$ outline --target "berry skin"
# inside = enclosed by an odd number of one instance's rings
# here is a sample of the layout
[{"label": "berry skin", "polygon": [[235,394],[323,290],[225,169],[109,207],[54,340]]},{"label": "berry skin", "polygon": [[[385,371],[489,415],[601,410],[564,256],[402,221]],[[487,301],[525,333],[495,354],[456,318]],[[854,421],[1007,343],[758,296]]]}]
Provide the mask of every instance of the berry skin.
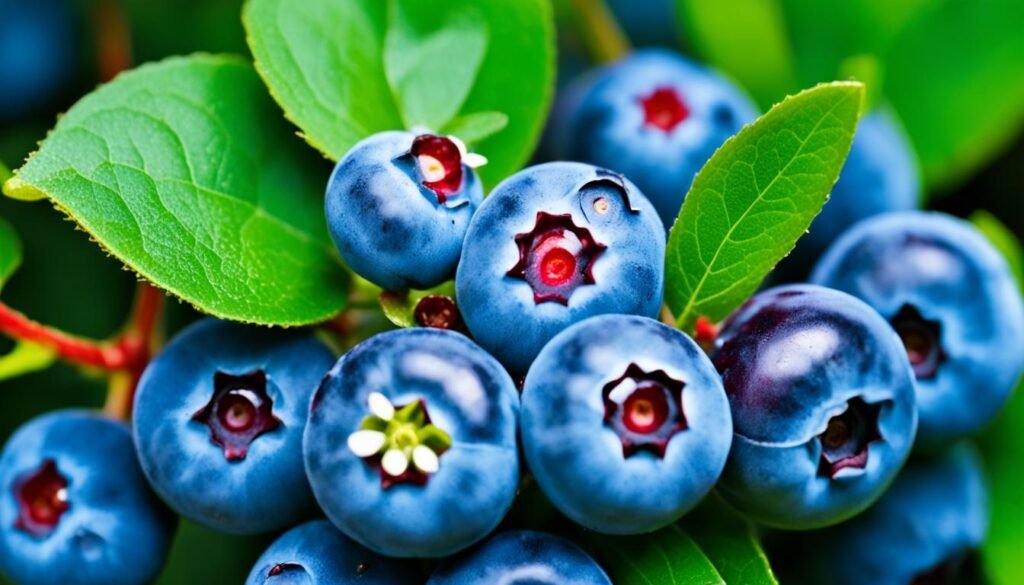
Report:
[{"label": "berry skin", "polygon": [[246,585],[288,585],[292,584],[321,585],[406,585],[417,581],[410,568],[401,561],[384,558],[366,549],[343,535],[327,520],[313,520],[293,528],[277,538],[256,562],[246,581]]},{"label": "berry skin", "polygon": [[733,447],[719,486],[724,497],[742,513],[768,526],[790,529],[811,529],[837,523],[866,508],[882,494],[908,457],[916,427],[913,375],[898,336],[876,312],[859,300],[844,293],[812,285],[795,285],[771,289],[752,298],[723,324],[713,357],[730,401],[734,431]]},{"label": "berry skin", "polygon": [[974,433],[991,420],[1006,401],[1024,368],[1024,305],[1005,260],[975,228],[963,221],[940,213],[906,212],[879,216],[860,223],[839,239],[816,266],[812,276],[814,282],[842,290],[865,301],[891,322],[903,339],[917,375],[917,399],[920,421],[918,445],[928,450]]},{"label": "berry skin", "polygon": [[702,350],[685,334],[654,320],[637,316],[607,315],[590,318],[565,330],[548,343],[528,372],[522,397],[521,432],[525,456],[538,483],[555,506],[573,520],[595,531],[617,534],[634,534],[656,530],[678,519],[701,500],[713,486],[724,468],[732,439],[730,408],[716,370]]},{"label": "berry skin", "polygon": [[140,382],[134,405],[134,436],[143,471],[158,494],[179,514],[218,531],[240,534],[264,533],[290,526],[312,513],[315,505],[302,466],[301,441],[311,395],[335,359],[331,350],[309,332],[262,329],[205,318],[182,332],[149,364]]},{"label": "berry skin", "polygon": [[861,119],[848,157],[837,182],[831,191],[829,199],[805,236],[800,239],[791,257],[782,268],[789,272],[799,270],[805,275],[808,268],[843,232],[862,219],[888,212],[912,210],[917,207],[920,189],[920,179],[913,150],[892,114],[884,110],[878,110]]},{"label": "berry skin", "polygon": [[141,584],[151,582],[162,568],[170,546],[175,520],[151,491],[139,467],[127,424],[85,411],[65,410],[45,414],[24,424],[8,441],[0,458],[0,567],[11,580],[25,584],[63,583],[86,584]]},{"label": "berry skin", "polygon": [[723,142],[757,117],[756,108],[738,88],[716,73],[668,50],[649,49],[637,51],[618,62],[580,78],[559,99],[555,106],[546,138],[547,148],[555,159],[576,160],[602,166],[624,174],[636,183],[655,207],[666,227],[672,226],[695,175]]},{"label": "berry skin", "polygon": [[529,167],[500,183],[481,206],[470,225],[456,277],[457,300],[465,323],[478,343],[495,356],[516,375],[524,374],[545,343],[566,327],[593,315],[617,313],[657,316],[661,306],[664,272],[665,232],[652,206],[636,187],[620,175],[587,164],[560,162]]},{"label": "berry skin", "polygon": [[800,541],[804,559],[809,560],[818,577],[806,582],[827,582],[845,585],[863,584],[894,585],[937,583],[984,582],[971,579],[957,580],[972,569],[970,556],[976,553],[985,540],[989,519],[988,494],[978,455],[969,444],[959,444],[936,458],[911,460],[882,498],[864,513],[844,523],[819,532],[809,533]]},{"label": "berry skin", "polygon": [[611,585],[611,581],[597,563],[575,544],[560,537],[536,531],[510,531],[496,534],[474,549],[445,561],[435,570],[426,585]]},{"label": "berry skin", "polygon": [[357,273],[382,288],[394,291],[431,288],[451,278],[456,268],[467,227],[473,214],[483,197],[480,181],[466,160],[478,164],[479,155],[467,155],[457,138],[389,131],[373,135],[356,144],[335,167],[326,189],[325,208],[330,232],[345,262]]},{"label": "berry skin", "polygon": [[381,554],[398,557],[439,557],[449,555],[483,538],[497,526],[512,504],[520,477],[516,436],[519,403],[515,385],[499,363],[461,334],[439,329],[412,328],[377,334],[355,347],[338,361],[315,394],[303,445],[307,473],[317,500],[330,520],[351,538]]}]

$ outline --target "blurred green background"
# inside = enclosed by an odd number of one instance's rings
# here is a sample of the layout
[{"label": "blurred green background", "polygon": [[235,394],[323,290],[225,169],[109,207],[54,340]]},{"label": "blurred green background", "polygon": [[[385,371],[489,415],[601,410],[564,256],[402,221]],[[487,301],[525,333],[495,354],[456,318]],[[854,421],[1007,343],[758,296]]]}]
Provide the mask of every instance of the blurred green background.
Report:
[{"label": "blurred green background", "polygon": [[[0,118],[0,161],[16,169],[53,125],[57,115],[95,87],[117,63],[135,64],[196,51],[248,54],[240,20],[241,0],[0,0],[0,21],[29,6],[46,11],[67,10],[66,62],[59,76],[29,104],[4,108]],[[3,291],[4,302],[38,320],[87,337],[105,338],[117,332],[129,310],[136,279],[46,202],[25,203],[0,197],[0,215],[14,226],[24,245],[24,263]],[[1019,114],[1004,121],[999,131],[1009,137],[999,139],[966,173],[929,190],[930,207],[964,216],[981,207],[994,213],[1019,236],[1024,236],[1024,135]],[[223,536],[187,523],[180,529],[170,563],[159,583],[240,583],[270,538]],[[45,371],[0,383],[4,407],[0,412],[0,441],[28,418],[49,410],[71,406],[94,407],[103,405],[105,380],[59,364]],[[822,20],[803,21],[793,16],[816,13],[798,10],[785,15],[800,42],[792,42],[793,57],[807,73],[793,81],[802,87],[836,75],[827,63],[841,59],[839,53],[863,51],[868,35],[846,37],[829,32],[827,19],[845,19],[843,11],[818,11]],[[585,67],[587,61],[571,7],[568,1],[558,3],[562,77]],[[951,32],[959,22],[971,26],[971,19],[958,20],[958,11],[972,3],[919,0],[912,2],[872,2],[882,7],[888,27],[904,26],[902,17],[924,5],[949,5]],[[684,22],[681,30],[649,31],[650,42],[676,44],[681,37],[683,50],[704,58],[691,37],[702,29]],[[613,3],[628,26],[638,10],[672,10],[672,3],[661,0],[632,0]],[[169,334],[196,316],[190,308],[171,301],[165,326]],[[1015,27],[1019,36],[1024,14],[1017,20],[974,23],[976,29],[965,29],[964,34],[984,35],[987,27],[997,26],[996,35]],[[770,59],[770,54],[739,45],[737,57],[744,67],[757,70],[760,58]],[[1012,88],[1024,87],[1021,54],[1014,52],[1004,56],[1013,67],[993,73],[1021,79]],[[754,19],[769,2],[742,0],[734,12]],[[949,53],[949,70],[973,66],[970,54]],[[953,126],[972,118],[973,111],[945,113]],[[942,75],[942,66],[923,67],[921,75]],[[0,353],[12,347],[10,340],[0,338]],[[808,3],[795,0],[782,4],[798,6]],[[770,93],[770,86],[751,93]],[[757,29],[759,22],[744,24]],[[937,39],[949,44],[957,39]],[[0,27],[0,36],[11,31]],[[830,46],[836,54],[821,49]]]}]

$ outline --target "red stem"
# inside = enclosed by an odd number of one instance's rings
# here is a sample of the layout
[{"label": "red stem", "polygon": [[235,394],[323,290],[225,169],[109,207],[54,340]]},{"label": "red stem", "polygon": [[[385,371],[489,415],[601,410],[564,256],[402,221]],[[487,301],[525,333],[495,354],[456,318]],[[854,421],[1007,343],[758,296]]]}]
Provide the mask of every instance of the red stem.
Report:
[{"label": "red stem", "polygon": [[30,319],[21,313],[0,302],[0,331],[14,338],[34,342],[54,349],[61,358],[77,364],[111,370],[124,368],[128,361],[124,349],[117,344],[102,344],[96,341],[75,337],[53,328],[48,327]]}]

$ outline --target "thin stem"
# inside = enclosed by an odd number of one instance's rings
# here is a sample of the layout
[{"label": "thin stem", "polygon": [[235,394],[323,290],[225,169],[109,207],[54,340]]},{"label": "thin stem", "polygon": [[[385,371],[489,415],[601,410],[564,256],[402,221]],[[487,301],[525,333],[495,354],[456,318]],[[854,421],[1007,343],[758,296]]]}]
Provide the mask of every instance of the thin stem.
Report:
[{"label": "thin stem", "polygon": [[38,344],[53,348],[59,357],[67,361],[81,365],[109,370],[123,369],[129,361],[124,349],[118,344],[109,344],[83,338],[75,337],[57,329],[40,324],[21,313],[0,302],[0,331],[14,338],[34,342]]},{"label": "thin stem", "polygon": [[114,78],[118,73],[131,67],[133,61],[132,56],[131,37],[125,16],[117,0],[100,0],[94,5],[93,18],[97,32],[97,42],[98,64],[101,81],[108,81]]},{"label": "thin stem", "polygon": [[609,10],[604,0],[572,0],[575,12],[580,18],[579,29],[584,42],[591,57],[598,63],[608,63],[616,61],[628,53],[631,49],[630,43]]}]

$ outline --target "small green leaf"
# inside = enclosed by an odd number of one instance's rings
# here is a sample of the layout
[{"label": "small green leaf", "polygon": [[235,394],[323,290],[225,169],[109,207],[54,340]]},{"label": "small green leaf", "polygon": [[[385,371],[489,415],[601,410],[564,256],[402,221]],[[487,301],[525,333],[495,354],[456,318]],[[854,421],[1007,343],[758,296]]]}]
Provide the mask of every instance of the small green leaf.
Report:
[{"label": "small green leaf", "polygon": [[996,217],[988,211],[982,210],[977,210],[968,218],[974,226],[979,229],[1002,254],[1010,267],[1020,290],[1024,292],[1024,252],[1019,241],[1012,231]]},{"label": "small green leaf", "polygon": [[25,341],[19,341],[9,353],[0,357],[0,381],[46,369],[56,360],[56,353],[48,347]]},{"label": "small green leaf", "polygon": [[13,228],[8,222],[0,218],[0,289],[20,265],[22,258],[22,249],[20,240]]},{"label": "small green leaf", "polygon": [[552,9],[546,0],[306,0],[248,0],[242,14],[257,69],[289,119],[298,126],[309,143],[334,160],[340,159],[357,141],[379,131],[425,125],[434,131],[461,124],[459,117],[494,112],[507,116],[507,125],[499,135],[481,140],[496,129],[494,118],[476,123],[478,136],[468,140],[491,162],[478,170],[485,184],[491,187],[526,163],[538,138],[553,93],[554,71],[554,39]]},{"label": "small green leaf", "polygon": [[508,116],[500,112],[489,111],[491,112],[478,112],[457,117],[450,121],[443,129],[443,133],[456,136],[468,144],[474,144],[497,133],[506,127],[508,123]]},{"label": "small green leaf", "polygon": [[658,531],[646,535],[619,537],[588,534],[583,543],[598,559],[607,570],[612,581],[617,585],[722,585],[726,582],[688,532],[677,525],[671,525]]},{"label": "small green leaf", "polygon": [[296,325],[321,321],[337,313],[346,303],[348,276],[327,233],[321,198],[328,170],[295,139],[250,65],[233,57],[199,55],[146,65],[121,76],[79,101],[60,121],[30,160],[3,187],[8,196],[31,198],[46,197],[80,224],[100,245],[150,282],[218,317],[263,324]]},{"label": "small green leaf", "polygon": [[867,53],[850,56],[839,65],[839,77],[843,79],[858,81],[865,85],[865,94],[863,111],[867,112],[873,110],[881,100],[883,87],[881,87],[884,76],[882,62],[875,56]]},{"label": "small green leaf", "polygon": [[486,23],[473,5],[466,6],[451,2],[428,2],[425,10],[417,10],[424,5],[423,0],[391,0],[397,4],[390,14],[389,29],[385,39],[384,60],[386,76],[398,100],[405,126],[409,128],[421,126],[435,131],[449,122],[455,116],[468,94],[476,77],[488,43],[488,31]]},{"label": "small green leaf", "polygon": [[722,502],[717,495],[712,494],[695,510],[684,517],[683,525],[715,567],[725,582],[748,585],[778,585],[777,581],[761,546],[754,526]]},{"label": "small green leaf", "polygon": [[1019,464],[1024,458],[1024,443],[1020,431],[1024,426],[1024,381],[1022,381],[994,425],[985,431],[980,440],[982,450],[985,456],[988,473],[992,513],[988,536],[981,550],[986,573],[994,583],[1014,584],[1024,582],[1024,565],[1020,561],[1020,554],[1024,547],[1024,500],[1020,496],[1021,485],[1024,485],[1024,468]]},{"label": "small green leaf", "polygon": [[792,50],[790,46],[782,11],[777,0],[739,0],[732,2],[710,2],[702,0],[676,0],[677,12],[686,39],[703,59],[737,80],[756,100],[762,107],[767,108],[798,87],[794,70]]},{"label": "small green leaf", "polygon": [[863,97],[863,85],[855,82],[825,83],[788,98],[725,143],[698,173],[670,232],[666,260],[666,300],[680,327],[689,332],[699,315],[715,321],[721,320],[755,291],[767,274],[791,250],[823,206],[850,149]]}]

